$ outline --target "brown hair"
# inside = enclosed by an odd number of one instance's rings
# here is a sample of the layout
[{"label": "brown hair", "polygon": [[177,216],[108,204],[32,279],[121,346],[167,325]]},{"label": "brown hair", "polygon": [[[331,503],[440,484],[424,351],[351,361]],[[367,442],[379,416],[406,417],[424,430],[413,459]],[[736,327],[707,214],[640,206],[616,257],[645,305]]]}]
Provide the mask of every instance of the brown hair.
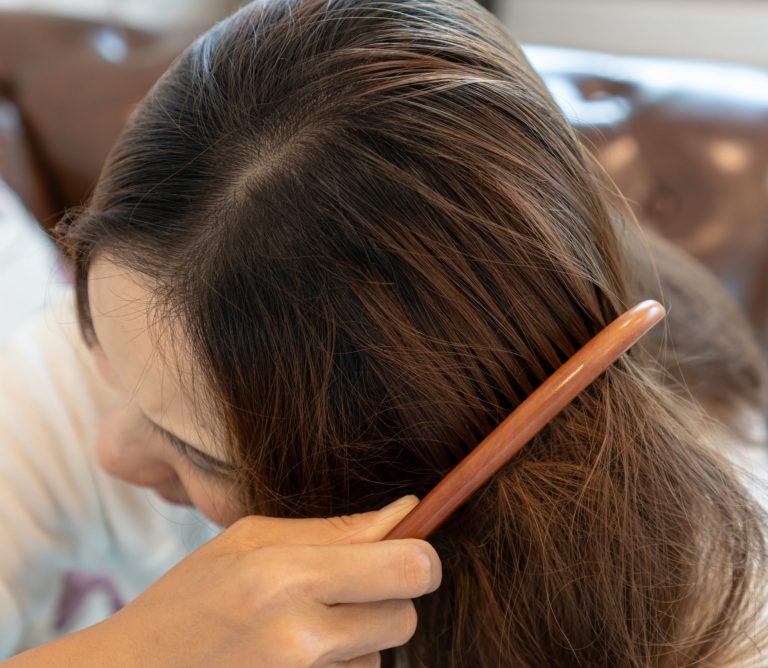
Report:
[{"label": "brown hair", "polygon": [[[577,348],[641,296],[658,298],[658,283],[625,207],[498,21],[471,0],[277,0],[251,4],[198,39],[158,83],[131,120],[111,155],[89,208],[59,223],[58,236],[73,259],[83,332],[90,337],[86,276],[97,252],[145,274],[156,291],[158,312],[184,327],[243,474],[238,488],[249,511],[288,516],[345,514],[375,508],[407,492],[422,495]],[[620,359],[449,521],[432,539],[444,563],[444,583],[436,593],[418,601],[419,628],[408,646],[386,653],[413,666],[662,666],[743,664],[753,647],[754,614],[764,602],[760,585],[766,564],[763,516],[728,464],[704,444],[696,405],[658,360],[659,347],[646,344]],[[755,396],[763,379],[753,358],[740,395]],[[687,364],[668,354],[668,367]]]}]

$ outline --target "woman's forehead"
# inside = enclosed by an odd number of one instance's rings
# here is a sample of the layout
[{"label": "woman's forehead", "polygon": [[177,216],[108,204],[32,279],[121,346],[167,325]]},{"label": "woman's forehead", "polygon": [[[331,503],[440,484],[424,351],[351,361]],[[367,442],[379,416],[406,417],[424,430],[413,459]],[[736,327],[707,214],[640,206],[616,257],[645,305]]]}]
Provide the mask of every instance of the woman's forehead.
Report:
[{"label": "woman's forehead", "polygon": [[199,422],[204,415],[198,402],[194,400],[201,388],[193,380],[201,376],[194,373],[194,364],[181,328],[170,322],[164,322],[158,327],[152,292],[143,275],[114,263],[108,259],[99,257],[91,265],[88,275],[88,295],[91,318],[98,343],[121,384],[121,390],[133,396],[147,415],[161,421],[163,425]]}]

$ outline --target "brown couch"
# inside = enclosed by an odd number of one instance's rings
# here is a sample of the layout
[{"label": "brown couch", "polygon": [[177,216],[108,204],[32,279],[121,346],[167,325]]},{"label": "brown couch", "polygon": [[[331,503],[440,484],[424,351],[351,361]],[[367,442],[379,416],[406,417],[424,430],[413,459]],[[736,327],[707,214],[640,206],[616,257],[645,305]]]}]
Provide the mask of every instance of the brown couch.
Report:
[{"label": "brown couch", "polygon": [[[747,67],[645,58],[633,58],[544,47],[527,47],[527,53],[566,112],[633,205],[640,220],[682,246],[714,270],[749,315],[764,346],[768,350],[768,73]],[[192,28],[172,33],[149,33],[117,26],[38,15],[0,12],[0,173],[44,225],[49,228],[63,209],[83,202],[97,178],[103,160],[133,106],[199,29]]]},{"label": "brown couch", "polygon": [[713,270],[749,316],[764,348],[768,351],[768,72],[752,67],[670,59],[619,56],[547,47],[528,47],[527,54],[567,114],[630,202],[639,220],[681,246]]},{"label": "brown couch", "polygon": [[83,202],[96,180],[107,153],[132,109],[166,67],[200,30],[191,29],[172,34],[146,32],[119,26],[41,15],[0,11],[0,176],[20,195],[34,215],[48,228],[54,223],[63,209]]}]

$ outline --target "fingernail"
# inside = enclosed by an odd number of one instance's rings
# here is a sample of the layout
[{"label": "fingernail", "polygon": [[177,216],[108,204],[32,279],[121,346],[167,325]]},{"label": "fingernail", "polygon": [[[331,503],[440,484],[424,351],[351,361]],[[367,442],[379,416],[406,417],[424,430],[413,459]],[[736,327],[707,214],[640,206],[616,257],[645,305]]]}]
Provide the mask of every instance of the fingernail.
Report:
[{"label": "fingernail", "polygon": [[399,509],[405,506],[414,504],[414,502],[418,502],[418,496],[411,494],[402,497],[387,505],[380,509],[380,511],[390,511],[395,509]]}]

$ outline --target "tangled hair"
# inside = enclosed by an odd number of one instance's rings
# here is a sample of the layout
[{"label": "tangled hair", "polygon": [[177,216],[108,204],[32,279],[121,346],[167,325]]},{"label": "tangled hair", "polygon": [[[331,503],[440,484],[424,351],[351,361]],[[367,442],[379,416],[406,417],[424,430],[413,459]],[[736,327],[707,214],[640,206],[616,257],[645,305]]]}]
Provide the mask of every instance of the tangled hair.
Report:
[{"label": "tangled hair", "polygon": [[[90,262],[99,253],[147,277],[161,320],[182,326],[241,473],[236,489],[248,511],[283,516],[325,516],[370,510],[409,492],[423,495],[501,420],[589,338],[641,297],[660,296],[653,258],[619,196],[563,118],[540,81],[498,21],[471,0],[276,0],[251,4],[198,39],[165,74],[138,108],[113,151],[88,207],[58,224],[57,237],[74,262],[80,319],[85,338],[92,337],[86,282]],[[439,530],[432,539],[445,568],[440,590],[416,602],[420,623],[412,642],[384,654],[385,665],[475,667],[748,665],[759,639],[754,616],[764,603],[765,519],[729,464],[705,439],[700,407],[683,384],[687,377],[717,378],[725,403],[757,399],[763,381],[757,354],[740,321],[731,317],[714,351],[680,355],[661,340],[632,350],[596,381]],[[673,274],[672,335],[682,351],[689,337],[673,320],[676,310],[722,312],[714,290],[686,291],[686,273]]]}]

